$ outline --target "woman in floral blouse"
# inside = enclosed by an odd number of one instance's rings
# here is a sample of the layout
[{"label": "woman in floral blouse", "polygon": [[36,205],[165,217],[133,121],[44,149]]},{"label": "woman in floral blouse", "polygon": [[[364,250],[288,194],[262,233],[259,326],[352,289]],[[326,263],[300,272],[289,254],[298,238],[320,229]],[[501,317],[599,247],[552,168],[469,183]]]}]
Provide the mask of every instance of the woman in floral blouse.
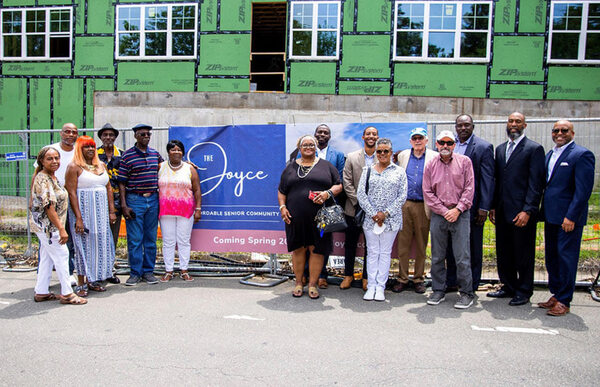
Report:
[{"label": "woman in floral blouse", "polygon": [[60,165],[60,154],[55,148],[48,146],[40,150],[37,157],[37,165],[31,191],[32,200],[31,217],[31,228],[36,234],[40,242],[40,249],[37,282],[35,288],[34,300],[38,302],[56,300],[57,296],[49,291],[49,286],[52,275],[52,270],[54,266],[61,285],[60,303],[66,304],[85,305],[88,301],[74,294],[70,282],[68,267],[68,250],[66,246],[68,235],[65,228],[65,224],[68,205],[68,196],[66,190],[60,186],[54,174]]},{"label": "woman in floral blouse", "polygon": [[[402,226],[402,207],[406,200],[407,192],[407,179],[404,169],[390,162],[393,154],[391,140],[381,137],[376,143],[376,149],[377,163],[364,169],[359,183],[357,195],[359,204],[366,214],[363,226],[367,247],[368,288],[363,298],[368,301],[372,300],[381,301],[385,300],[384,292],[389,273],[393,243],[398,232]],[[367,191],[367,175],[369,176]]]}]

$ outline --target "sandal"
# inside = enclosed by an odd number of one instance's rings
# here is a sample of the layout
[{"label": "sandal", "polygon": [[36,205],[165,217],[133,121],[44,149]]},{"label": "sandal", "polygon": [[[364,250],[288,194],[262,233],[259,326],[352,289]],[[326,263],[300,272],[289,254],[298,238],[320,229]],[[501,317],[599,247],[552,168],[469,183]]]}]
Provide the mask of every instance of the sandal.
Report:
[{"label": "sandal", "polygon": [[192,276],[187,272],[189,271],[181,271],[180,276],[181,279],[185,281],[190,282],[194,280]]},{"label": "sandal", "polygon": [[309,297],[312,299],[318,299],[319,297],[319,293],[317,289],[318,288],[314,286],[310,286],[308,290]]},{"label": "sandal", "polygon": [[99,282],[93,282],[88,284],[88,289],[92,291],[99,292],[105,292],[106,290],[106,288],[102,286]]},{"label": "sandal", "polygon": [[57,299],[56,295],[53,293],[50,293],[46,294],[35,294],[34,297],[34,301],[37,302],[41,302],[55,300]]},{"label": "sandal", "polygon": [[85,299],[80,297],[74,293],[72,293],[66,296],[61,296],[60,304],[64,304],[79,305],[87,304],[88,300]]},{"label": "sandal", "polygon": [[76,286],[75,288],[75,292],[76,296],[82,297],[86,297],[88,296],[88,292],[85,288],[85,285],[81,285],[83,286]]},{"label": "sandal", "polygon": [[165,283],[170,281],[174,276],[172,271],[168,271],[161,277],[160,282],[161,282]]},{"label": "sandal", "polygon": [[301,285],[296,285],[292,293],[293,297],[300,298],[298,297],[302,297],[303,293],[303,286]]}]

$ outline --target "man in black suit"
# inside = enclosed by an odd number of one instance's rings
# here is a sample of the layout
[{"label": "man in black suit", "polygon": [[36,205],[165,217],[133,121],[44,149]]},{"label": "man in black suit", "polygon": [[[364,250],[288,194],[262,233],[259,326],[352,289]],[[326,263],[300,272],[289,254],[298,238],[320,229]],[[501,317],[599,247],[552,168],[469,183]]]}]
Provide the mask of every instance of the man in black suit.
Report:
[{"label": "man in black suit", "polygon": [[509,116],[506,129],[509,140],[497,147],[495,162],[495,190],[493,206],[489,214],[490,221],[496,225],[497,267],[500,281],[503,285],[500,290],[488,293],[487,296],[498,298],[512,297],[509,305],[516,306],[528,303],[533,291],[534,266],[536,235],[536,223],[539,206],[545,183],[544,150],[541,145],[527,138],[523,133],[527,125],[524,115],[515,111]]},{"label": "man in black suit", "polygon": [[548,309],[547,314],[553,316],[563,316],[569,313],[575,285],[583,227],[587,224],[588,203],[594,184],[595,158],[592,152],[574,142],[574,131],[573,124],[566,120],[560,120],[555,123],[552,130],[552,139],[556,145],[546,156],[547,183],[542,202],[542,212],[545,222],[545,255],[549,281],[549,289],[552,294],[551,298],[545,302],[538,303],[539,307]]},{"label": "man in black suit", "polygon": [[[455,125],[457,141],[454,153],[462,154],[470,158],[473,164],[475,188],[473,203],[470,213],[470,245],[473,292],[477,291],[481,277],[483,249],[483,228],[488,215],[488,211],[491,209],[494,192],[494,153],[492,144],[480,138],[473,134],[474,125],[472,117],[467,114],[461,114],[456,118]],[[456,287],[456,266],[452,248],[451,240],[449,240],[446,256],[447,270],[447,276],[446,280],[447,290]]]}]

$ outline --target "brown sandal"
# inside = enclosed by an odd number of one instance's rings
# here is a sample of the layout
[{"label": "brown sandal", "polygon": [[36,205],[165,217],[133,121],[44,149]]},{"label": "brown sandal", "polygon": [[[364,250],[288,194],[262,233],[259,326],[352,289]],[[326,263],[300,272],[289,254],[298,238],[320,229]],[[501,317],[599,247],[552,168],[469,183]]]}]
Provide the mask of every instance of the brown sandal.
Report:
[{"label": "brown sandal", "polygon": [[185,281],[190,282],[194,280],[192,276],[190,275],[188,271],[182,271],[180,274],[180,278]]},{"label": "brown sandal", "polygon": [[318,288],[314,286],[310,286],[308,290],[308,294],[311,299],[318,299],[319,297],[319,293],[317,289]]},{"label": "brown sandal", "polygon": [[87,304],[88,300],[85,299],[80,297],[74,293],[72,293],[66,296],[61,296],[60,304],[64,304],[79,305]]},{"label": "brown sandal", "polygon": [[75,294],[80,297],[86,297],[88,296],[88,292],[86,289],[85,285],[81,285],[83,286],[76,286],[75,289]]},{"label": "brown sandal", "polygon": [[298,297],[302,297],[303,293],[303,286],[301,285],[296,285],[292,293],[293,297],[300,298]]},{"label": "brown sandal", "polygon": [[168,271],[161,277],[160,282],[161,282],[165,283],[171,281],[169,280],[173,279],[173,273],[172,271]]},{"label": "brown sandal", "polygon": [[57,299],[56,295],[53,293],[50,293],[46,294],[35,294],[34,297],[34,301],[37,302],[41,302],[55,300]]},{"label": "brown sandal", "polygon": [[92,291],[99,292],[105,292],[106,290],[107,289],[98,282],[91,282],[93,283],[88,283],[88,289]]}]

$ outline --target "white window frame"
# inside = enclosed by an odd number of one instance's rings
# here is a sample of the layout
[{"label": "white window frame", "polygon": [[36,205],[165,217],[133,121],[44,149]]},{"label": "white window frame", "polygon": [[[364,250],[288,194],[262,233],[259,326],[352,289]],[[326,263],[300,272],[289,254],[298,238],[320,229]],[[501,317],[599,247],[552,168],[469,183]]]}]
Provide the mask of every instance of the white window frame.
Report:
[{"label": "white window frame", "polygon": [[[551,11],[549,27],[549,34],[548,49],[547,62],[557,64],[600,64],[600,60],[594,59],[585,59],[586,45],[586,41],[588,33],[593,34],[600,34],[600,30],[590,30],[589,32],[587,28],[589,12],[589,6],[591,3],[600,4],[600,1],[596,0],[576,0],[568,1],[563,0],[559,1],[552,1],[551,6]],[[577,59],[552,59],[552,49],[553,35],[555,31],[553,27],[555,4],[581,4],[582,6],[581,28],[578,30],[556,30],[556,33],[575,33],[579,34],[578,47],[578,55]]]},{"label": "white window frame", "polygon": [[[493,6],[493,1],[489,0],[455,1],[427,1],[395,0],[394,5],[393,56],[393,61],[430,62],[453,62],[486,63],[490,62],[492,15],[494,11]],[[486,30],[482,30],[462,29],[462,6],[465,4],[487,4],[489,8],[488,25]],[[397,20],[398,4],[423,4],[424,8],[424,22],[423,29],[414,30],[404,29],[398,29],[398,25]],[[428,57],[429,32],[454,32],[454,56],[450,58],[446,58]],[[487,33],[486,46],[486,58],[460,57],[461,37],[463,32],[468,33],[478,32],[481,33]],[[430,6],[433,4],[441,4],[446,5],[451,4],[456,5],[456,24],[454,29],[430,29]],[[422,43],[423,51],[421,56],[397,56],[396,52],[398,33],[405,31],[421,31],[423,34]]]},{"label": "white window frame", "polygon": [[[198,19],[198,14],[197,3],[162,3],[142,4],[130,3],[128,4],[121,4],[117,5],[115,15],[115,58],[119,60],[185,60],[196,59],[197,55],[197,43],[198,35],[197,31]],[[145,54],[146,48],[145,40],[147,31],[145,28],[145,21],[146,9],[154,7],[167,7],[167,30],[148,30],[149,33],[162,32],[166,33],[166,55],[162,56]],[[172,29],[172,20],[173,22],[172,9],[175,6],[189,6],[194,8],[194,29],[188,29],[176,30]],[[184,32],[193,33],[194,37],[193,50],[193,55],[179,56],[181,55],[172,55],[172,45],[173,39],[172,37],[174,32]],[[140,30],[119,31],[119,20],[120,10],[126,8],[138,8],[140,12]],[[120,55],[119,51],[120,37],[120,33],[138,33],[140,36],[139,45],[140,55],[135,56],[125,55]]]},{"label": "white window frame", "polygon": [[[311,60],[337,60],[339,57],[340,33],[340,25],[341,9],[342,5],[340,1],[292,1],[290,4],[290,14],[289,53],[290,59]],[[336,28],[318,28],[318,6],[322,4],[337,4],[337,24]],[[312,24],[312,28],[293,28],[293,14],[294,6],[299,5],[305,5],[310,3],[313,7]],[[335,55],[329,56],[317,55],[317,43],[318,33],[323,31],[335,32],[337,37],[336,42]],[[311,31],[311,55],[293,55],[293,39],[295,31]]]},{"label": "white window frame", "polygon": [[[0,9],[0,60],[7,61],[64,61],[72,59],[73,36],[73,7],[65,6],[67,7],[35,7],[13,8],[6,8]],[[29,11],[45,11],[45,26],[44,32],[26,33],[26,13]],[[51,19],[50,15],[52,11],[64,11],[66,9],[69,13],[68,19],[69,23],[68,32],[50,32]],[[21,12],[21,32],[13,33],[4,33],[4,12]],[[27,37],[33,35],[44,35],[44,48],[45,52],[43,56],[27,56]],[[68,37],[69,41],[68,50],[68,56],[62,57],[50,57],[50,38],[63,38]],[[9,56],[5,56],[4,51],[4,36],[21,36],[21,55],[17,57]]]}]

